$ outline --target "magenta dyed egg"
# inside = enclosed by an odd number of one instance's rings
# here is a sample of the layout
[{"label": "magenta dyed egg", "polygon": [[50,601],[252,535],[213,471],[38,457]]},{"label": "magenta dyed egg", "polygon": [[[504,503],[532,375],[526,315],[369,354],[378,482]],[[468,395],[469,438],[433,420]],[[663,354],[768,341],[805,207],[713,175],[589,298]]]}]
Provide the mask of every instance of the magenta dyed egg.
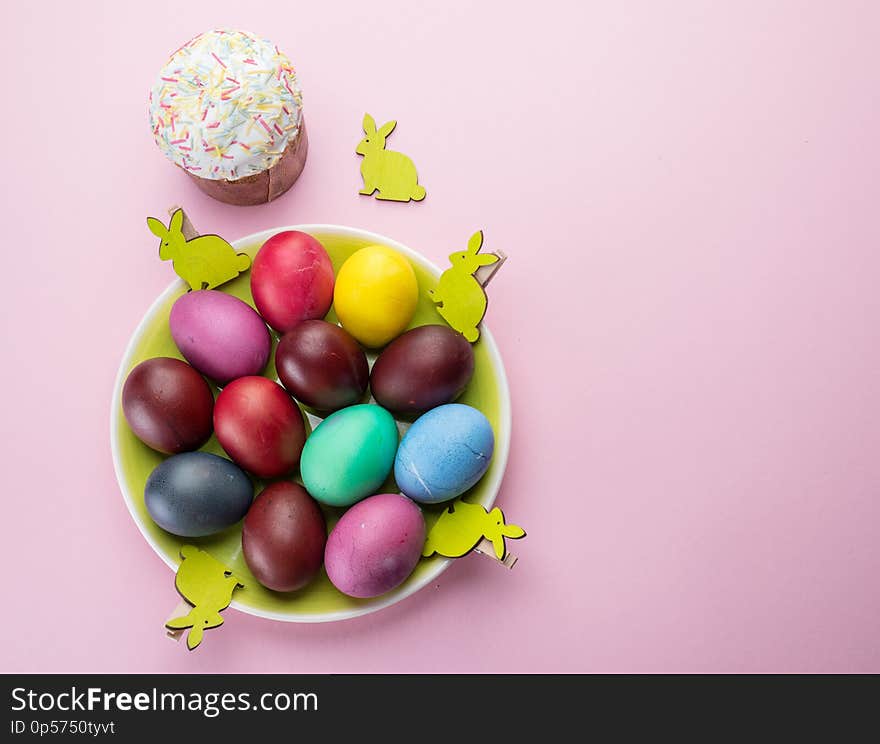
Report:
[{"label": "magenta dyed egg", "polygon": [[173,305],[169,320],[171,335],[182,354],[193,367],[222,385],[236,378],[260,374],[266,365],[271,351],[271,341],[267,326],[254,309],[237,297],[215,290],[199,290],[182,295]]},{"label": "magenta dyed egg", "polygon": [[414,570],[419,560],[425,541],[425,523],[420,509],[414,502],[399,494],[378,494],[370,497],[354,505],[344,513],[328,537],[324,558],[326,571],[331,582],[344,594],[359,598],[369,598],[383,594],[400,585]]}]

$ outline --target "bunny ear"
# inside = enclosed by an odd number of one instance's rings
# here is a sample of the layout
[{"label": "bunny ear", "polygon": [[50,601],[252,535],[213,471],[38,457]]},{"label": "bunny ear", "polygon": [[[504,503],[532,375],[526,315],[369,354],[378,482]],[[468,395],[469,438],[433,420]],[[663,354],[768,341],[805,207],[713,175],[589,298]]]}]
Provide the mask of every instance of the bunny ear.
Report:
[{"label": "bunny ear", "polygon": [[502,534],[506,537],[514,539],[520,538],[525,536],[525,531],[520,527],[516,525],[504,525],[502,528]]},{"label": "bunny ear", "polygon": [[481,266],[486,266],[491,265],[495,263],[500,259],[496,254],[486,253],[488,254],[480,254],[476,256],[478,265]]},{"label": "bunny ear", "polygon": [[187,635],[187,648],[190,650],[194,650],[202,641],[204,632],[202,626],[193,626]]},{"label": "bunny ear", "polygon": [[396,120],[391,120],[383,125],[379,130],[379,134],[383,137],[388,137],[396,126],[397,122]]},{"label": "bunny ear", "polygon": [[470,238],[468,242],[468,252],[472,254],[476,254],[482,246],[483,242],[483,234],[481,230],[473,234]]},{"label": "bunny ear", "polygon": [[177,209],[173,214],[170,221],[168,231],[170,233],[182,233],[183,217],[183,209]]},{"label": "bunny ear", "polygon": [[503,560],[506,551],[504,542],[503,537],[497,535],[492,541],[496,556],[497,556],[498,560]]},{"label": "bunny ear", "polygon": [[168,231],[164,224],[158,219],[151,217],[147,217],[147,222],[149,230],[158,238],[163,239],[168,235]]},{"label": "bunny ear", "polygon": [[376,134],[376,125],[375,121],[371,115],[367,113],[365,113],[362,124],[365,134],[369,136]]},{"label": "bunny ear", "polygon": [[171,619],[166,622],[166,627],[170,629],[184,629],[193,626],[194,622],[191,612],[189,614],[179,617]]}]

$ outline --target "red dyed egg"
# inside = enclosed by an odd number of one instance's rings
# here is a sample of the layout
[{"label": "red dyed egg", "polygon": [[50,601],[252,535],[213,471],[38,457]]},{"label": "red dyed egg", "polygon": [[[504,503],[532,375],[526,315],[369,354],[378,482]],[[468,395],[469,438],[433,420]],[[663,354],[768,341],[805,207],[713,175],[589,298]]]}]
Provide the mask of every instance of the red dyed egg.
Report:
[{"label": "red dyed egg", "polygon": [[244,557],[249,569],[261,584],[275,591],[290,592],[302,588],[315,577],[322,565],[327,534],[324,517],[318,505],[299,484],[289,482],[278,482],[270,485],[259,494],[245,517],[242,532],[242,546]]},{"label": "red dyed egg", "polygon": [[208,440],[212,432],[212,415],[214,400],[210,387],[203,377],[187,363],[175,358],[158,357],[146,360],[137,365],[128,375],[122,393],[122,405],[124,416],[135,435],[151,448],[167,454],[174,454],[197,449]]},{"label": "red dyed egg", "polygon": [[256,255],[251,270],[251,291],[257,309],[270,326],[282,333],[287,331],[303,320],[323,318],[329,310],[333,300],[334,278],[331,260],[322,245],[310,235],[297,231],[285,231],[277,234],[265,242]]},{"label": "red dyed egg", "polygon": [[239,466],[262,478],[278,477],[290,472],[297,466],[306,436],[304,424],[300,410],[281,386],[265,377],[249,376],[235,380],[224,387],[217,399],[214,409],[214,428],[221,446]]},{"label": "red dyed egg", "polygon": [[275,358],[276,369],[281,382],[298,400],[320,411],[334,411],[358,402],[365,391],[369,380],[369,369],[365,353],[349,333],[337,325],[321,320],[309,320],[299,324],[285,334],[278,345]]}]

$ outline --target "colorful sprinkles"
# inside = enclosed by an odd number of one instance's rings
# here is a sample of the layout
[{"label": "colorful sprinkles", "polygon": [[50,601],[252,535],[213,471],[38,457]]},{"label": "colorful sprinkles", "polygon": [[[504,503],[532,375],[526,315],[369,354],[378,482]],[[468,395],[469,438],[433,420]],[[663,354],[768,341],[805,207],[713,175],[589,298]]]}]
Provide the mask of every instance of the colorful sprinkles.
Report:
[{"label": "colorful sprinkles", "polygon": [[198,35],[174,52],[159,74],[150,94],[150,124],[156,143],[170,160],[202,178],[234,180],[269,169],[277,163],[291,139],[297,137],[302,121],[302,96],[291,61],[273,44],[245,31],[217,30]]}]

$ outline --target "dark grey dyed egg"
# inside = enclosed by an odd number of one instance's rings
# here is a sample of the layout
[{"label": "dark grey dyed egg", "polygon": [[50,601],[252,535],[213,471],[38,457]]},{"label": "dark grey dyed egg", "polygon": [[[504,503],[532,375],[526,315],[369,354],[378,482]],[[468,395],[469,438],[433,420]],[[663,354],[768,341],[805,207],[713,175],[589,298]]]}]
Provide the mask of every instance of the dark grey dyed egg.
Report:
[{"label": "dark grey dyed egg", "polygon": [[153,470],[146,482],[144,498],[146,507],[151,517],[161,528],[175,535],[186,537],[201,537],[221,531],[242,519],[253,501],[253,486],[247,475],[230,460],[206,452],[188,452],[169,457]]}]

